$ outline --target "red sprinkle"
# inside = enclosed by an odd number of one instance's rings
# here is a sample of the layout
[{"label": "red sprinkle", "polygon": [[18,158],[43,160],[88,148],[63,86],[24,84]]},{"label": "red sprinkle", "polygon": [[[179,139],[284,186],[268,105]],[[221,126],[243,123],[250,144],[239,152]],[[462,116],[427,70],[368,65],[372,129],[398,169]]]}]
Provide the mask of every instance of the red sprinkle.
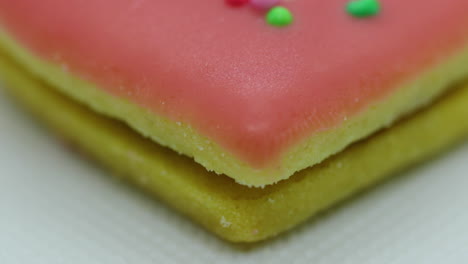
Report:
[{"label": "red sprinkle", "polygon": [[241,6],[249,2],[249,0],[225,0],[227,4],[231,5],[232,6]]}]

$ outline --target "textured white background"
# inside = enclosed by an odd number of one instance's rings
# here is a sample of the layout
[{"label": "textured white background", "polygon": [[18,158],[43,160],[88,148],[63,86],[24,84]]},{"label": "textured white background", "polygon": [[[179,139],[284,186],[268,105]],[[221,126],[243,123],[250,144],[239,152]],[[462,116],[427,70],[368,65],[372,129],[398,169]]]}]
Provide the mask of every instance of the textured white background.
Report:
[{"label": "textured white background", "polygon": [[17,107],[0,89],[0,264],[35,263],[44,264],[67,263],[145,264],[150,263],[328,263],[468,263],[468,144],[462,146],[445,155],[390,180],[329,211],[277,239],[251,247],[232,245],[219,240],[156,200],[142,194],[135,189],[111,177],[108,172],[68,148]]}]

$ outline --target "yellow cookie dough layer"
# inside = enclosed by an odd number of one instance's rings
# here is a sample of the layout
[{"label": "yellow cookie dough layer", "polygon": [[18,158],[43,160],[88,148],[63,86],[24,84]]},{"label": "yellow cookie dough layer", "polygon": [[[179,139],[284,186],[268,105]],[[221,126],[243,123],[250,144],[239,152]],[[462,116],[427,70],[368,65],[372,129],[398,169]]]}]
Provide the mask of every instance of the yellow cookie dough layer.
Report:
[{"label": "yellow cookie dough layer", "polygon": [[422,74],[416,79],[403,84],[399,90],[384,100],[373,105],[357,116],[351,117],[338,127],[316,134],[295,145],[277,161],[264,168],[254,168],[242,160],[237,158],[217,144],[199,133],[189,125],[164,118],[123,99],[107,94],[93,84],[77,77],[68,72],[66,67],[47,62],[36,57],[22,47],[0,29],[0,48],[28,71],[48,83],[55,89],[91,107],[94,111],[123,121],[141,134],[162,145],[193,158],[207,169],[214,172],[227,175],[243,185],[260,187],[286,179],[296,172],[303,169],[319,163],[330,156],[341,151],[350,144],[368,136],[383,127],[388,126],[405,114],[415,110],[438,97],[449,85],[468,75],[468,48],[459,52],[454,56],[443,59],[441,64]]},{"label": "yellow cookie dough layer", "polygon": [[363,141],[353,145],[337,155],[330,158],[320,164],[297,173],[287,180],[261,189],[248,187],[237,184],[231,178],[214,174],[187,158],[144,138],[121,122],[99,115],[80,104],[62,95],[42,81],[27,74],[17,65],[0,55],[0,72],[10,91],[20,101],[62,135],[68,138],[108,167],[123,175],[152,194],[156,195],[221,237],[231,241],[253,242],[271,237],[291,228],[320,211],[397,171],[410,165],[425,159],[468,136],[468,84],[461,85],[440,99],[430,107]]}]

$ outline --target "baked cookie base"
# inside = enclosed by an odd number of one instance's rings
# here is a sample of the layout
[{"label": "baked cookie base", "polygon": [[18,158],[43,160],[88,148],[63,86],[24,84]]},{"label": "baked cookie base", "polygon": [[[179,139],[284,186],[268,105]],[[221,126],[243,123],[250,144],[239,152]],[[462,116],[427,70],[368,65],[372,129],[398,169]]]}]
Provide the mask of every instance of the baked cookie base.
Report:
[{"label": "baked cookie base", "polygon": [[460,84],[432,105],[363,141],[354,144],[342,152],[313,167],[298,172],[289,179],[261,189],[243,186],[236,183],[229,177],[209,172],[189,158],[180,155],[141,136],[122,123],[95,113],[88,108],[59,93],[44,82],[28,73],[5,56],[0,55],[0,73],[8,89],[17,99],[56,131],[73,142],[109,168],[158,197],[226,240],[237,242],[252,242],[272,237],[293,227],[319,212],[386,177],[410,165],[424,160],[467,137],[468,133],[468,84]]}]

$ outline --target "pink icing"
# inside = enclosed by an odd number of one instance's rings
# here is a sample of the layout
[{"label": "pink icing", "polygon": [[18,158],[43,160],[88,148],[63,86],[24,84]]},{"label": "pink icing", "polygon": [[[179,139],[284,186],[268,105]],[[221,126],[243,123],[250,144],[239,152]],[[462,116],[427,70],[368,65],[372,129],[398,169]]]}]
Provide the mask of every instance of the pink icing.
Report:
[{"label": "pink icing", "polygon": [[250,0],[251,5],[257,8],[263,9],[267,9],[279,4],[282,1],[280,0]]},{"label": "pink icing", "polygon": [[97,0],[90,1],[70,0],[0,0],[0,21],[15,37],[41,57],[65,64],[72,72],[97,83],[109,93],[127,98],[144,107],[174,120],[187,122],[199,131],[254,167],[261,167],[273,162],[293,144],[306,137],[338,125],[344,120],[395,89],[397,82],[413,75],[464,45],[468,38],[468,0],[381,0],[383,11],[378,17],[357,20],[346,14],[344,7],[347,0],[299,0],[282,2],[295,14],[294,25],[280,29],[268,26],[261,15],[248,8],[230,8],[224,1]]}]

